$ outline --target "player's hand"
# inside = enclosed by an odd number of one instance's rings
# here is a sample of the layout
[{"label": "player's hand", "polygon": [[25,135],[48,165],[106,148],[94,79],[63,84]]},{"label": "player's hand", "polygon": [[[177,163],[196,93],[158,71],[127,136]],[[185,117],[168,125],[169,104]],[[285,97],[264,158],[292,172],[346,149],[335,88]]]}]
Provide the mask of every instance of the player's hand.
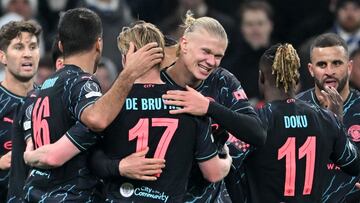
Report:
[{"label": "player's hand", "polygon": [[34,146],[32,141],[31,138],[28,138],[26,141],[26,147],[25,152],[28,151],[33,151],[34,150]]},{"label": "player's hand", "polygon": [[336,89],[333,87],[325,86],[325,90],[321,90],[321,94],[323,94],[319,97],[319,101],[321,105],[334,113],[341,119],[342,119],[343,109],[343,99]]},{"label": "player's hand", "polygon": [[119,165],[120,175],[128,178],[142,180],[150,181],[154,181],[157,180],[157,176],[161,173],[162,173],[162,168],[166,167],[165,166],[165,159],[145,158],[145,156],[149,150],[148,146],[147,148],[139,152],[134,153],[126,157],[120,161]]},{"label": "player's hand", "polygon": [[226,160],[227,158],[230,163],[231,166],[232,160],[232,156],[230,154],[229,149],[226,143],[225,145],[224,143],[223,150],[226,154]]},{"label": "player's hand", "polygon": [[358,181],[355,185],[357,189],[360,189],[360,183]]},{"label": "player's hand", "polygon": [[11,151],[10,151],[4,155],[0,157],[0,170],[6,170],[10,168],[11,164]]},{"label": "player's hand", "polygon": [[226,153],[226,157],[222,160],[226,161],[227,164],[226,165],[228,170],[227,170],[226,174],[228,174],[232,165],[232,156],[230,154],[228,146],[225,144],[224,143],[223,149],[222,151]]},{"label": "player's hand", "polygon": [[170,114],[174,114],[187,113],[198,116],[202,116],[206,114],[208,110],[209,104],[210,103],[209,99],[204,96],[200,93],[194,89],[188,86],[186,86],[186,91],[177,90],[173,90],[167,91],[167,93],[162,96],[166,105],[171,105],[183,107],[181,109],[171,110],[170,109]]},{"label": "player's hand", "polygon": [[128,76],[134,79],[134,80],[140,77],[156,64],[160,64],[163,58],[163,49],[155,42],[149,43],[137,50],[135,50],[135,45],[131,42],[130,41],[129,49],[123,61],[124,61],[124,67],[123,71],[124,73],[128,73],[127,77]]}]

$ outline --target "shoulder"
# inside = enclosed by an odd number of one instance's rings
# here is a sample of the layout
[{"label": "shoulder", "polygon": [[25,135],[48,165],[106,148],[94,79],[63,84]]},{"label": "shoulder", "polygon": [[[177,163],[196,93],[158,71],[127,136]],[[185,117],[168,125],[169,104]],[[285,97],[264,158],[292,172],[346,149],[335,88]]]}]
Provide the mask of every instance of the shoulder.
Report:
[{"label": "shoulder", "polygon": [[304,100],[310,98],[312,93],[314,90],[314,88],[310,88],[312,89],[309,89],[299,93],[299,94],[296,95],[296,98],[299,99]]}]

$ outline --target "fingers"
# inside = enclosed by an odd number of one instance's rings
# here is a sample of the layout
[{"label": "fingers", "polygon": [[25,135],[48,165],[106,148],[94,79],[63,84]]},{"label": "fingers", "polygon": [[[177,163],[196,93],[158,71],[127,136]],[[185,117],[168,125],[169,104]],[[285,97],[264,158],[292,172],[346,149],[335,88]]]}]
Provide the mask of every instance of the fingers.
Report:
[{"label": "fingers", "polygon": [[142,161],[144,164],[153,165],[159,165],[163,166],[161,168],[165,167],[165,159],[160,159],[150,158],[146,158]]},{"label": "fingers", "polygon": [[131,154],[134,156],[141,157],[145,157],[145,156],[149,150],[149,147],[147,147],[141,151]]},{"label": "fingers", "polygon": [[180,100],[164,100],[164,104],[168,105],[177,106],[183,107],[187,104],[186,103]]},{"label": "fingers", "polygon": [[170,110],[169,113],[172,114],[181,114],[189,112],[187,110],[187,109],[184,108],[182,109]]},{"label": "fingers", "polygon": [[185,96],[186,95],[186,91],[178,90],[171,90],[167,91],[165,95],[169,96],[172,95],[180,95]]},{"label": "fingers", "polygon": [[137,51],[147,51],[153,48],[157,48],[158,46],[159,45],[155,42],[150,42],[152,43],[149,43],[144,46]]},{"label": "fingers", "polygon": [[135,177],[136,179],[148,181],[156,181],[157,179],[157,177],[155,176],[148,176],[142,175],[144,176],[139,176]]},{"label": "fingers", "polygon": [[186,90],[194,92],[196,92],[196,90],[191,87],[187,85],[185,86]]},{"label": "fingers", "polygon": [[129,49],[127,54],[125,55],[131,54],[135,52],[135,46],[133,42],[130,42],[129,45]]}]

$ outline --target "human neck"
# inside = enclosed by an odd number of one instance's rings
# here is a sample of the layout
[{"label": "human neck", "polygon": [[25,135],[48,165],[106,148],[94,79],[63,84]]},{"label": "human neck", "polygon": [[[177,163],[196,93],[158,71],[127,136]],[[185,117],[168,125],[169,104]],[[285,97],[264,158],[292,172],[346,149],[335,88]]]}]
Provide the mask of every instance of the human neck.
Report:
[{"label": "human neck", "polygon": [[142,76],[135,80],[135,83],[146,84],[164,84],[160,77],[160,70],[158,66],[154,67],[153,67]]},{"label": "human neck", "polygon": [[26,82],[22,82],[18,80],[13,77],[8,73],[5,77],[6,78],[2,81],[1,85],[7,89],[7,90],[16,95],[24,97],[28,95],[26,94],[33,89],[33,79],[30,80]]},{"label": "human neck", "polygon": [[193,88],[195,88],[200,85],[202,81],[195,78],[194,77],[190,71],[185,67],[186,65],[178,60],[177,60],[175,64],[167,69],[167,73],[176,84],[182,87],[184,87],[187,85]]},{"label": "human neck", "polygon": [[93,74],[95,69],[95,57],[93,53],[91,52],[86,52],[84,53],[80,53],[69,56],[64,58],[64,64],[70,64],[75,65],[82,69],[83,71],[88,73]]},{"label": "human neck", "polygon": [[284,100],[290,98],[294,98],[294,95],[292,91],[288,91],[286,94],[284,90],[281,90],[276,87],[270,87],[270,86],[266,88],[264,92],[264,98],[266,102],[270,102],[278,100]]}]

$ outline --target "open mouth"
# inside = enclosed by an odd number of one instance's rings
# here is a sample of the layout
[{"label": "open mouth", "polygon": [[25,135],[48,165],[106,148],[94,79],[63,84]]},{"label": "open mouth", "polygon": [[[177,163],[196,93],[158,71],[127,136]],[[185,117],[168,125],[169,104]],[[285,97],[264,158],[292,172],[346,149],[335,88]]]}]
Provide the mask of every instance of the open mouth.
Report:
[{"label": "open mouth", "polygon": [[337,80],[333,79],[327,79],[324,81],[324,85],[327,86],[336,87],[337,83]]},{"label": "open mouth", "polygon": [[212,69],[205,66],[199,64],[199,67],[203,70],[209,73],[211,70]]},{"label": "open mouth", "polygon": [[24,62],[26,63],[22,63],[21,65],[25,70],[29,70],[33,68],[33,63],[31,62]]}]

